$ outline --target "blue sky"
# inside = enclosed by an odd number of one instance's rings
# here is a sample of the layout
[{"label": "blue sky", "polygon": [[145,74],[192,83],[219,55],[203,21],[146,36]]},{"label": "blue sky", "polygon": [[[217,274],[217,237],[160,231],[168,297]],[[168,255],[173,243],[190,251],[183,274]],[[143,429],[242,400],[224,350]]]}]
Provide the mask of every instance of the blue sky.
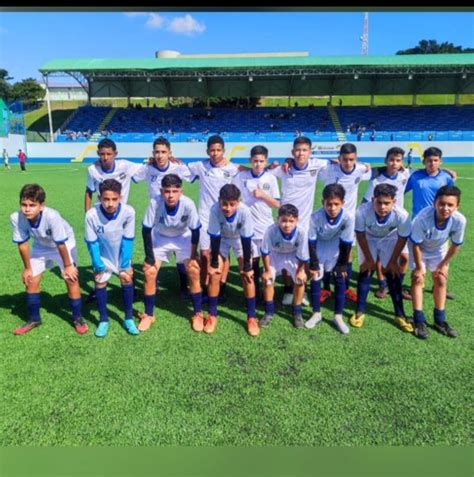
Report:
[{"label": "blue sky", "polygon": [[[2,12],[0,14],[0,67],[5,69],[18,81],[27,77],[40,78],[38,70],[47,61],[64,58],[154,58],[155,51],[165,49],[177,50],[184,54],[213,53],[309,51],[310,56],[359,55],[361,48],[360,38],[363,26],[363,12],[205,12],[191,11],[142,13],[106,12]],[[401,49],[413,47],[422,39],[434,39],[439,42],[448,41],[464,47],[474,47],[474,12],[370,12],[369,17],[369,55],[390,55]],[[67,80],[55,79],[55,84],[65,84]]]}]

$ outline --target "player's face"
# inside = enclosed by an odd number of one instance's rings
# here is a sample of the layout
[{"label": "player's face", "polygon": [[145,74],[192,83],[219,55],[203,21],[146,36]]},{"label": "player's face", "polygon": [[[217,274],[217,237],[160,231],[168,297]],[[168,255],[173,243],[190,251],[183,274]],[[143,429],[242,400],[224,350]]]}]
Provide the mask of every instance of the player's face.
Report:
[{"label": "player's face", "polygon": [[323,201],[323,205],[326,212],[331,219],[333,219],[337,217],[343,207],[344,201],[339,198],[335,197],[334,197],[324,200]]},{"label": "player's face", "polygon": [[222,144],[216,143],[214,144],[213,144],[207,149],[207,153],[212,163],[216,165],[220,163],[220,162],[224,160],[224,154],[225,150]]},{"label": "player's face", "polygon": [[311,154],[311,148],[309,144],[298,144],[297,146],[292,149],[292,153],[295,163],[299,168],[304,167],[307,163]]},{"label": "player's face", "polygon": [[252,169],[253,173],[258,175],[262,173],[264,170],[267,164],[267,158],[262,154],[259,154],[252,156],[250,160],[251,161]]},{"label": "player's face", "polygon": [[29,220],[35,222],[44,208],[44,204],[34,201],[30,199],[22,199],[20,202],[20,207],[21,211],[25,217]]},{"label": "player's face", "polygon": [[166,167],[168,165],[170,153],[170,150],[164,145],[157,144],[154,148],[153,153],[154,160],[156,166],[162,169]]},{"label": "player's face", "polygon": [[357,161],[357,154],[355,153],[347,153],[345,154],[341,154],[339,158],[340,164],[343,171],[348,173],[353,171],[354,168]]},{"label": "player's face", "polygon": [[103,147],[98,150],[99,159],[103,168],[103,169],[107,170],[112,169],[114,164],[115,158],[117,154],[117,151],[114,151],[113,148],[109,147]]},{"label": "player's face", "polygon": [[403,155],[399,154],[393,154],[389,156],[389,157],[386,161],[388,175],[393,175],[399,171],[400,171],[403,166]]},{"label": "player's face", "polygon": [[395,204],[395,199],[388,196],[379,196],[373,198],[373,205],[375,211],[379,217],[384,217],[390,213]]},{"label": "player's face", "polygon": [[240,202],[239,200],[231,200],[229,201],[225,200],[220,200],[219,202],[222,213],[227,217],[231,217],[236,211]]},{"label": "player's face", "polygon": [[437,173],[439,169],[442,162],[441,158],[437,156],[429,156],[422,162],[424,162],[425,168],[428,174],[433,174]]},{"label": "player's face", "polygon": [[440,197],[436,200],[434,205],[436,210],[437,220],[447,220],[458,208],[458,202],[456,196],[449,196],[445,195]]},{"label": "player's face", "polygon": [[116,212],[118,208],[120,201],[120,196],[117,192],[109,191],[105,191],[100,197],[100,201],[102,206],[108,214],[112,214]]},{"label": "player's face", "polygon": [[293,216],[287,215],[285,216],[278,217],[278,224],[281,231],[285,234],[290,234],[295,228],[297,224],[298,220],[298,218]]},{"label": "player's face", "polygon": [[161,189],[161,193],[164,199],[166,204],[170,207],[175,207],[179,200],[182,195],[182,188],[176,187],[167,187]]}]

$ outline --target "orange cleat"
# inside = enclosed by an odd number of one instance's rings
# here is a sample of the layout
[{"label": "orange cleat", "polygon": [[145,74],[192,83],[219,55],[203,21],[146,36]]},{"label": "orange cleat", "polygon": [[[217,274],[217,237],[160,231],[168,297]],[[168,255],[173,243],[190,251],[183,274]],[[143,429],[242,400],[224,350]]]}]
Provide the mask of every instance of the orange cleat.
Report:
[{"label": "orange cleat", "polygon": [[149,330],[149,329],[156,320],[155,316],[150,316],[145,313],[139,313],[138,317],[140,321],[138,325],[138,330],[142,332],[145,331]]},{"label": "orange cleat", "polygon": [[196,332],[202,332],[204,329],[204,319],[202,313],[198,312],[192,318],[192,329]]},{"label": "orange cleat", "polygon": [[254,337],[259,335],[260,331],[259,323],[258,322],[255,317],[249,317],[247,321],[247,329],[249,334]]},{"label": "orange cleat", "polygon": [[215,330],[217,325],[217,317],[212,315],[209,315],[205,322],[204,327],[204,332],[208,334],[212,334]]}]

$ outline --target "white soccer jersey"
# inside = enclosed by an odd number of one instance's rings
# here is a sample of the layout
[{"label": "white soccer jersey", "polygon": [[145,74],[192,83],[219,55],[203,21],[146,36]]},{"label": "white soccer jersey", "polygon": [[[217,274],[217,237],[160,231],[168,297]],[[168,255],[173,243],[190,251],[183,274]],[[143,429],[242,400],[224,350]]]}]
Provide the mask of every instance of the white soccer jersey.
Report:
[{"label": "white soccer jersey", "polygon": [[350,244],[354,241],[354,230],[355,220],[353,215],[348,213],[345,209],[341,209],[338,215],[334,220],[330,221],[324,207],[312,213],[308,237],[309,240],[326,241],[335,241],[338,245],[339,239]]},{"label": "white soccer jersey", "polygon": [[162,169],[153,164],[144,164],[139,167],[131,179],[136,183],[144,180],[147,182],[149,197],[150,199],[160,195],[161,191],[161,182],[164,176],[168,174],[175,174],[183,180],[190,182],[191,180],[191,174],[187,166],[169,162],[168,166],[166,168]]},{"label": "white soccer jersey", "polygon": [[387,175],[385,167],[373,169],[376,175],[371,179],[364,197],[366,201],[370,202],[373,196],[373,192],[376,186],[383,183],[389,184],[394,186],[397,188],[396,199],[396,205],[401,208],[404,208],[404,190],[412,171],[412,169],[405,168],[392,176]]},{"label": "white soccer jersey", "polygon": [[234,177],[233,183],[240,189],[242,196],[242,201],[249,207],[254,223],[254,239],[262,239],[266,229],[274,223],[272,212],[272,208],[261,199],[257,199],[254,195],[255,189],[261,189],[271,197],[278,200],[280,199],[278,184],[277,180],[275,176],[265,171],[258,176],[254,175],[253,170],[247,170],[241,172]]},{"label": "white soccer jersey", "polygon": [[208,229],[208,234],[212,236],[220,236],[224,239],[233,239],[241,237],[246,238],[252,237],[254,232],[254,227],[252,217],[249,209],[245,204],[241,203],[238,206],[236,211],[232,217],[228,218],[221,211],[219,203],[217,203],[212,206],[210,213],[210,217]]},{"label": "white soccer jersey", "polygon": [[282,180],[282,195],[281,204],[292,204],[297,207],[299,214],[299,225],[306,229],[309,227],[310,217],[313,210],[314,199],[318,174],[328,166],[329,162],[325,160],[310,158],[307,164],[304,168],[300,169],[295,165],[294,160],[286,175],[282,170],[281,165],[269,172]]},{"label": "white soccer jersey", "polygon": [[194,202],[189,197],[182,196],[171,214],[166,209],[166,203],[162,196],[151,199],[145,214],[143,225],[148,228],[153,228],[154,232],[167,237],[177,237],[186,234],[190,234],[190,230],[196,230],[201,226]]},{"label": "white soccer jersey", "polygon": [[413,243],[418,244],[423,252],[431,253],[440,250],[447,241],[451,240],[453,244],[460,245],[463,243],[466,220],[465,216],[458,211],[454,212],[452,216],[447,220],[443,228],[439,228],[436,223],[435,212],[435,207],[426,207],[419,213],[413,221],[410,239]]},{"label": "white soccer jersey", "polygon": [[33,248],[45,248],[49,249],[58,247],[57,245],[65,242],[70,239],[74,241],[74,233],[72,228],[67,221],[62,218],[58,211],[48,207],[44,207],[36,224],[32,224],[20,211],[15,212],[11,214],[10,219],[13,229],[13,241],[16,243],[22,243],[26,241],[31,237],[33,238]]},{"label": "white soccer jersey", "polygon": [[379,219],[374,210],[372,202],[368,202],[361,205],[356,211],[355,224],[355,232],[365,232],[367,239],[380,239],[388,236],[397,234],[401,237],[409,237],[411,227],[411,223],[408,212],[404,209],[394,206],[388,215],[385,216],[383,220]]},{"label": "white soccer jersey", "polygon": [[321,173],[320,178],[326,186],[330,184],[337,183],[343,186],[345,190],[345,200],[344,209],[350,213],[355,214],[357,201],[358,187],[361,180],[370,180],[371,176],[371,170],[367,170],[365,165],[358,163],[356,163],[352,172],[348,173],[344,172],[339,164],[329,164],[327,168]]},{"label": "white soccer jersey", "polygon": [[262,257],[273,253],[282,254],[295,254],[296,259],[304,262],[309,260],[308,239],[307,231],[298,225],[288,236],[285,236],[278,225],[279,224],[272,224],[266,231],[262,243],[261,249]]},{"label": "white soccer jersey", "polygon": [[130,184],[132,177],[140,167],[140,165],[126,160],[115,160],[114,167],[109,171],[104,171],[100,164],[94,164],[88,167],[87,183],[86,186],[87,190],[92,193],[97,192],[99,195],[99,184],[108,179],[114,179],[121,183],[122,187],[121,196],[122,196],[121,200],[122,204],[127,204],[130,187]]},{"label": "white soccer jersey", "polygon": [[106,259],[116,266],[120,263],[120,252],[122,237],[131,240],[135,238],[135,210],[129,205],[120,203],[116,212],[112,215],[106,213],[100,204],[97,204],[86,213],[85,220],[85,241],[91,243],[98,241],[100,248],[100,253],[101,257]]},{"label": "white soccer jersey", "polygon": [[210,208],[218,201],[219,191],[225,185],[231,183],[233,177],[239,172],[237,166],[231,163],[228,163],[222,167],[213,166],[209,160],[204,161],[192,162],[187,165],[194,178],[199,178],[200,185],[199,190],[199,216],[202,223],[206,225],[209,221]]}]

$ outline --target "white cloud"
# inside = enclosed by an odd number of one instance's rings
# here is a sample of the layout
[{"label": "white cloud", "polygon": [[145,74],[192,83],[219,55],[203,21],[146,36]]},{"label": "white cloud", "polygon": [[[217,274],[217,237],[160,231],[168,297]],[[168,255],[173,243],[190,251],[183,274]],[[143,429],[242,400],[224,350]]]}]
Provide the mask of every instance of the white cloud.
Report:
[{"label": "white cloud", "polygon": [[199,22],[189,14],[184,15],[186,16],[180,17],[176,17],[171,20],[167,28],[168,30],[178,34],[182,34],[191,36],[196,33],[200,33],[204,32],[206,28],[204,23]]},{"label": "white cloud", "polygon": [[142,16],[144,16],[148,13],[144,12],[124,12],[124,16],[125,15],[132,18]]},{"label": "white cloud", "polygon": [[161,16],[158,14],[153,13],[149,13],[148,18],[145,25],[149,28],[154,29],[159,29],[164,27],[165,22],[165,18]]}]

